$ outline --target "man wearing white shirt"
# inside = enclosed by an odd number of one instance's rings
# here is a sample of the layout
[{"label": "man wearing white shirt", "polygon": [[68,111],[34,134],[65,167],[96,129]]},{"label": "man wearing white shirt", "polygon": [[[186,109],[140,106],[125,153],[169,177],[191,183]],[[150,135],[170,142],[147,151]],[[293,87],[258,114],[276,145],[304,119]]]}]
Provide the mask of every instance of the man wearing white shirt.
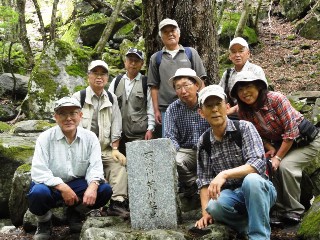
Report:
[{"label": "man wearing white shirt", "polygon": [[49,129],[42,133],[38,137],[32,162],[31,174],[32,182],[28,196],[29,206],[29,211],[37,216],[38,226],[34,239],[49,239],[51,234],[51,209],[63,202],[67,207],[67,219],[69,222],[71,232],[76,232],[81,230],[81,216],[75,207],[81,204],[89,208],[96,209],[105,205],[111,197],[112,191],[110,185],[105,183],[102,164],[100,143],[96,135],[91,131],[78,127],[82,117],[81,105],[75,98],[65,97],[55,102],[54,116],[58,125]]},{"label": "man wearing white shirt", "polygon": [[142,51],[135,48],[130,48],[126,53],[124,62],[126,73],[115,78],[113,80],[110,85],[108,90],[116,95],[118,99],[118,102],[122,117],[122,136],[119,147],[120,151],[125,155],[125,143],[137,140],[147,140],[152,139],[155,125],[154,111],[152,101],[150,90],[147,86],[146,77],[141,74],[140,71],[144,63],[144,57]]}]

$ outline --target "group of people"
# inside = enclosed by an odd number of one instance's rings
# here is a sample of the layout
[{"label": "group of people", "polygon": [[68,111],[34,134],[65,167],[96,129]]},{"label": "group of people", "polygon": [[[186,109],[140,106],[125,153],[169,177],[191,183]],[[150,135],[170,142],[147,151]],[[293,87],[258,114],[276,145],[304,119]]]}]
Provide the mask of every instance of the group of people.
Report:
[{"label": "group of people", "polygon": [[[81,220],[95,209],[104,209],[108,201],[107,215],[129,218],[130,213],[127,187],[126,156],[125,142],[138,140],[148,140],[154,138],[155,126],[162,126],[161,137],[169,138],[175,147],[179,189],[182,196],[189,197],[199,193],[202,207],[202,218],[196,222],[195,227],[202,230],[215,221],[229,225],[241,234],[248,235],[249,239],[271,239],[270,216],[280,218],[279,221],[299,222],[304,211],[304,207],[300,202],[300,183],[303,168],[320,150],[320,135],[318,130],[291,106],[287,98],[279,92],[268,91],[268,84],[262,68],[249,62],[250,54],[249,46],[245,39],[238,37],[232,40],[229,47],[229,58],[235,66],[225,71],[219,84],[206,86],[206,73],[201,58],[194,48],[179,45],[180,30],[176,20],[166,18],[159,23],[159,35],[164,45],[163,49],[151,55],[147,77],[140,73],[145,58],[141,50],[131,47],[125,55],[124,63],[126,72],[114,78],[110,84],[108,91],[104,89],[109,79],[109,67],[104,61],[96,60],[90,63],[88,69],[88,78],[89,86],[84,90],[74,93],[72,97],[65,97],[55,102],[54,115],[57,125],[41,134],[37,140],[31,170],[32,183],[28,197],[30,211],[37,216],[38,226],[34,239],[49,239],[51,232],[51,209],[64,203],[67,208],[67,217],[71,231],[78,232],[81,228]],[[266,171],[267,159],[272,162],[273,179],[270,179]]]}]

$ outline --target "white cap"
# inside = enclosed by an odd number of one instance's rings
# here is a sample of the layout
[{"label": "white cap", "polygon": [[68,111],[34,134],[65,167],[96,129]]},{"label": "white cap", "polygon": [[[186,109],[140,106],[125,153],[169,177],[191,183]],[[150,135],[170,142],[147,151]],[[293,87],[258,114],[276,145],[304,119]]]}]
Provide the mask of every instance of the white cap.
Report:
[{"label": "white cap", "polygon": [[56,112],[59,108],[63,107],[74,106],[80,108],[81,108],[80,102],[76,99],[71,97],[64,97],[60,99],[55,102],[55,104],[54,111]]},{"label": "white cap", "polygon": [[236,44],[239,44],[244,47],[249,48],[247,41],[241,37],[238,37],[234,38],[230,43],[229,48],[230,50],[232,46]]},{"label": "white cap", "polygon": [[268,88],[268,84],[266,78],[263,76],[259,76],[254,73],[251,71],[240,71],[242,72],[238,72],[235,77],[230,89],[230,93],[231,97],[235,98],[236,94],[236,89],[237,89],[236,85],[240,82],[246,82],[261,81],[266,89]]},{"label": "white cap", "polygon": [[197,76],[195,71],[193,69],[189,68],[181,68],[177,69],[174,76],[169,79],[169,81],[172,85],[174,88],[174,80],[178,77],[190,77],[194,79],[199,85],[199,88],[201,88],[202,82],[202,80]]},{"label": "white cap", "polygon": [[178,25],[176,21],[172,19],[166,18],[167,19],[163,19],[159,24],[159,30],[160,30],[164,27],[168,25],[172,25],[173,26],[178,27]]},{"label": "white cap", "polygon": [[224,92],[224,90],[221,86],[217,85],[210,85],[204,88],[199,92],[198,101],[199,105],[204,103],[206,99],[210,96],[216,96],[224,100],[225,100],[227,96],[226,95]]},{"label": "white cap", "polygon": [[96,67],[99,66],[103,67],[104,69],[108,71],[108,67],[107,63],[103,62],[105,61],[99,60],[95,60],[91,62],[88,67],[88,71],[90,71]]}]

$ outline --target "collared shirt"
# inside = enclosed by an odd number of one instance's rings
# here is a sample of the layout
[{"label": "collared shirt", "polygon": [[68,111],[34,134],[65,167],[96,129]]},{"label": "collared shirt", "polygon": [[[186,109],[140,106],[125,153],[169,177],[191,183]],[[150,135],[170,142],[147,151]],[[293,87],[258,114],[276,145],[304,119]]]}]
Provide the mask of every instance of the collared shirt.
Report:
[{"label": "collared shirt", "polygon": [[[255,168],[260,175],[264,175],[266,168],[266,161],[264,155],[264,149],[262,141],[257,131],[251,122],[241,120],[239,126],[241,132],[242,142],[242,149],[238,146],[232,137],[231,132],[237,130],[232,121],[228,119],[225,133],[221,141],[215,139],[211,128],[206,131],[210,131],[211,154],[210,158],[203,146],[203,134],[200,138],[198,143],[197,176],[198,174],[197,184],[199,189],[210,184],[214,177],[222,171],[238,167],[247,164]],[[228,179],[223,186],[223,188],[235,189],[241,185],[243,179]]]},{"label": "collared shirt", "polygon": [[[303,115],[296,110],[292,107],[289,100],[285,96],[278,92],[274,92],[270,91],[267,95],[266,101],[263,107],[258,110],[257,112],[253,111],[247,112],[239,111],[239,117],[253,123],[257,129],[262,138],[267,140],[280,141],[284,139],[294,139],[300,136],[298,127],[303,119]],[[259,120],[260,116],[264,121]]]},{"label": "collared shirt", "polygon": [[68,182],[76,178],[80,178],[84,177],[87,180],[88,184],[93,180],[98,180],[100,181],[104,179],[100,145],[97,136],[91,131],[78,127],[75,139],[71,144],[69,144],[59,126],[55,126],[40,134],[36,142],[35,150],[32,162],[31,175],[33,181],[37,183],[42,183],[50,187],[55,186],[64,182]]},{"label": "collared shirt", "polygon": [[197,105],[191,109],[187,107],[185,103],[184,103],[179,99],[170,104],[166,111],[165,130],[165,137],[170,138],[174,145],[177,151],[181,148],[196,149],[197,143],[200,137],[210,126],[206,120],[199,115],[197,110]]},{"label": "collared shirt", "polygon": [[193,68],[199,77],[205,77],[206,75],[205,69],[202,61],[198,53],[194,48],[190,48],[192,55],[192,65],[185,52],[183,46],[179,45],[179,50],[173,58],[166,48],[163,48],[163,53],[160,66],[157,65],[156,57],[158,53],[155,53],[151,56],[148,71],[148,86],[153,87],[159,87],[158,100],[158,104],[161,111],[165,111],[170,104],[177,99],[176,93],[172,85],[169,81],[170,78],[175,75],[176,70],[180,68]]},{"label": "collared shirt", "polygon": [[[154,110],[151,95],[150,89],[148,86],[147,93],[147,105],[148,125],[148,130],[154,130],[155,126],[155,123]],[[122,78],[124,79],[125,83],[125,88],[127,99],[128,99],[131,92],[133,88],[134,84],[136,84],[137,81],[141,81],[142,77],[142,74],[139,72],[137,76],[132,80],[126,75],[128,74],[124,74]],[[108,90],[109,91],[113,93],[115,93],[114,88],[116,78],[114,78],[110,84]]]}]

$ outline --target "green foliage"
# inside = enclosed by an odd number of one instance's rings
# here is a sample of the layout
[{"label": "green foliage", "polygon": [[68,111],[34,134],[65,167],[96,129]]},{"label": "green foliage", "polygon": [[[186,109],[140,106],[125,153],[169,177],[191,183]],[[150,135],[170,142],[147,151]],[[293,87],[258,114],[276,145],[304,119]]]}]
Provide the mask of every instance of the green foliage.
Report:
[{"label": "green foliage", "polygon": [[4,72],[10,72],[10,69],[14,70],[12,71],[23,75],[27,72],[26,66],[27,68],[27,63],[24,52],[22,48],[21,44],[16,43],[12,46],[11,53],[10,66],[8,60],[9,51],[9,47],[10,43],[8,42],[0,41],[0,58],[4,60],[1,62]]},{"label": "green foliage", "polygon": [[68,29],[64,34],[61,39],[61,40],[66,42],[72,45],[75,44],[77,44],[77,37],[78,39],[81,23],[81,21],[80,20],[76,20]]},{"label": "green foliage", "polygon": [[7,132],[9,132],[11,128],[12,127],[8,124],[4,122],[1,122],[0,120],[0,133]]},{"label": "green foliage", "polygon": [[99,23],[103,23],[103,24],[107,23],[107,19],[105,15],[102,13],[94,13],[92,14],[87,17],[86,18],[83,24],[82,25],[82,26],[86,26]]},{"label": "green foliage", "polygon": [[[219,43],[223,46],[227,48],[229,44],[229,43],[233,38],[235,32],[242,13],[225,12],[222,19],[221,24],[221,30],[219,39]],[[249,44],[254,44],[258,42],[258,38],[256,33],[255,30],[247,26],[245,26],[242,38],[243,37],[247,40]]]},{"label": "green foliage", "polygon": [[68,74],[72,76],[80,76],[84,78],[85,76],[86,78],[86,74],[84,70],[81,65],[77,64],[73,64],[73,65],[66,66],[66,68],[65,69]]},{"label": "green foliage", "polygon": [[4,6],[0,6],[0,33],[1,35],[5,35],[10,34],[10,33],[17,24],[18,22],[19,14],[16,12],[10,7]]}]

